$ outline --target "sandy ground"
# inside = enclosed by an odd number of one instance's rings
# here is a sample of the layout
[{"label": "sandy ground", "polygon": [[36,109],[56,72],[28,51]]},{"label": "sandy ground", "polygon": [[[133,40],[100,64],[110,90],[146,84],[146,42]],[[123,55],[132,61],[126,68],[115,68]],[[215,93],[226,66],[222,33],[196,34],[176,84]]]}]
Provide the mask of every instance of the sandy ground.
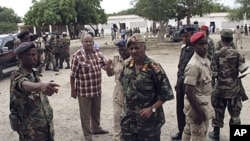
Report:
[{"label": "sandy ground", "polygon": [[[43,71],[43,77],[40,78],[44,82],[48,82],[52,80],[61,85],[59,93],[49,97],[50,103],[53,108],[54,114],[55,140],[58,141],[84,141],[81,128],[78,101],[70,97],[70,87],[69,78],[70,70],[63,69],[58,73],[51,71]],[[106,72],[103,70],[102,81],[102,99],[101,122],[102,127],[111,133],[104,135],[97,135],[93,136],[94,141],[111,141],[112,139],[113,112],[112,103],[112,96],[114,85],[114,77],[107,77]],[[180,46],[170,46],[172,47],[156,48],[148,48],[147,55],[160,63],[165,70],[173,88],[176,81],[176,77],[177,67],[180,50]],[[18,134],[11,130],[8,117],[9,113],[9,86],[10,84],[9,77],[8,75],[0,80],[0,141],[18,141]],[[176,99],[165,102],[164,107],[166,122],[162,128],[162,132],[161,137],[162,141],[170,141],[170,137],[177,132],[176,110]],[[250,124],[249,112],[250,105],[250,101],[243,102],[243,107],[241,115],[242,124]],[[225,123],[225,127],[221,131],[221,141],[229,141],[229,117],[228,112],[226,112]],[[241,51],[245,54],[248,65],[250,61],[250,37],[244,37],[243,42],[244,47]],[[112,58],[113,55],[118,53],[115,48],[108,48],[102,47],[102,51],[106,59]],[[248,76],[243,79],[243,83],[248,94],[250,93],[250,88],[248,84],[250,83],[250,76]],[[71,53],[80,48],[80,41],[72,41],[71,48]],[[96,38],[95,41],[101,45],[106,42],[110,43],[110,37],[106,37],[104,38]],[[219,35],[211,35],[215,42],[219,40]],[[210,131],[213,129],[210,126]]]}]

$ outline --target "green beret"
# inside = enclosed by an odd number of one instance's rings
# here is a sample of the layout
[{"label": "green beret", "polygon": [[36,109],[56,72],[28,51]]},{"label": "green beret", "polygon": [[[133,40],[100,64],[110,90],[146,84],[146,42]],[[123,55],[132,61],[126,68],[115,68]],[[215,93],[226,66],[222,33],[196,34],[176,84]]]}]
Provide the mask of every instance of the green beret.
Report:
[{"label": "green beret", "polygon": [[222,29],[220,33],[222,37],[231,37],[232,39],[233,35],[233,31],[230,29]]},{"label": "green beret", "polygon": [[18,55],[19,54],[26,51],[31,48],[35,48],[35,45],[31,42],[22,42],[22,43],[18,45],[14,52],[14,53]]},{"label": "green beret", "polygon": [[147,41],[145,39],[141,34],[137,33],[135,33],[128,39],[127,44],[127,48],[130,44],[131,43],[135,43],[139,42],[143,43]]}]

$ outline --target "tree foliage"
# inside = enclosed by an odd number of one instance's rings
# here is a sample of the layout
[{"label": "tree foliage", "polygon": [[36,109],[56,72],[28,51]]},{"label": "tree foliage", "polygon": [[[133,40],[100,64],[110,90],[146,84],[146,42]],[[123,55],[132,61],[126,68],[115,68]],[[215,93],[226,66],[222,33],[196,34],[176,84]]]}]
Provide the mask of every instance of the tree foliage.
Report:
[{"label": "tree foliage", "polygon": [[0,20],[1,18],[0,25],[0,33],[7,33],[12,32],[17,30],[17,23],[21,22],[21,18],[15,14],[13,9],[9,8],[3,7],[0,6]]},{"label": "tree foliage", "polygon": [[33,0],[33,5],[29,11],[25,14],[24,22],[28,25],[33,25],[37,26],[46,25],[58,25],[79,24],[84,25],[87,24],[91,24],[106,23],[107,21],[107,16],[104,11],[100,6],[100,0],[46,0],[41,0],[39,1]]},{"label": "tree foliage", "polygon": [[121,15],[131,15],[136,13],[135,8],[128,8],[130,9],[123,10],[119,12],[111,14],[108,14],[108,16]]},{"label": "tree foliage", "polygon": [[230,11],[229,16],[228,14],[228,19],[231,21],[239,21],[244,19],[244,14],[246,14],[246,19],[249,19],[250,17],[250,0],[235,0],[235,4],[236,4],[240,5],[236,8]]}]

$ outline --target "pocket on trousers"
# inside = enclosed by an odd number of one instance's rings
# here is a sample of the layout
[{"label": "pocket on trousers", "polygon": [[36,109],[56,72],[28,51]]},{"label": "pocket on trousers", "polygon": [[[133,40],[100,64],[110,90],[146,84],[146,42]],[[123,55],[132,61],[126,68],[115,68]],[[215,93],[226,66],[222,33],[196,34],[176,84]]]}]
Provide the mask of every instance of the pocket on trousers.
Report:
[{"label": "pocket on trousers", "polygon": [[18,131],[19,129],[20,120],[17,114],[13,113],[10,113],[9,118],[11,127],[13,131]]}]

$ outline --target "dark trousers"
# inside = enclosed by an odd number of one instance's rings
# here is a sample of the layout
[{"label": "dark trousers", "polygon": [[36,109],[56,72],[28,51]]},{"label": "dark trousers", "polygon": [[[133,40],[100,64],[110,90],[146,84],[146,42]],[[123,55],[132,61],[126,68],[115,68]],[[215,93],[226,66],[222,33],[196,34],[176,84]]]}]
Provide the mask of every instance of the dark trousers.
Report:
[{"label": "dark trousers", "polygon": [[176,109],[177,117],[177,121],[179,132],[181,132],[182,133],[186,124],[185,115],[183,111],[184,106],[184,102],[185,90],[184,79],[182,78],[178,78],[177,83],[177,85],[175,89],[176,91]]}]

